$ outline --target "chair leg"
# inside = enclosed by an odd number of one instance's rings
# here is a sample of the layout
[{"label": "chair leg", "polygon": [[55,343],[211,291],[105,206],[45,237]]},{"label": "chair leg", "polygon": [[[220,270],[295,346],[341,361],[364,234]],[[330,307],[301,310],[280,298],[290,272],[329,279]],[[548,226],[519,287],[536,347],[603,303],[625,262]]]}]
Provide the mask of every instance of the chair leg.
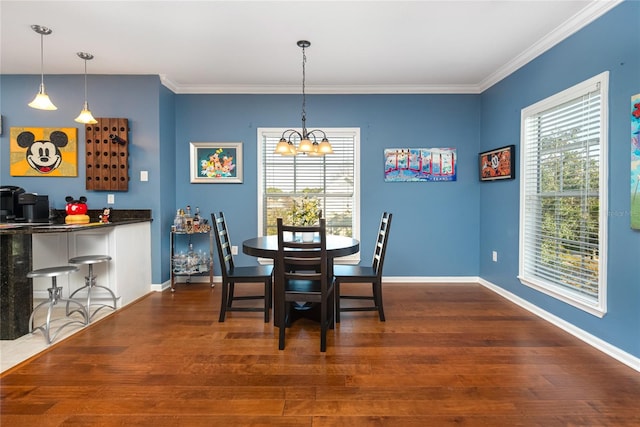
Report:
[{"label": "chair leg", "polygon": [[378,312],[380,321],[385,321],[384,308],[383,310],[382,288],[381,283],[376,281],[373,285],[373,291],[374,299],[375,303],[378,308]]},{"label": "chair leg", "polygon": [[228,307],[231,307],[234,299],[235,286],[233,282],[231,283],[230,283],[228,287],[227,304]]},{"label": "chair leg", "polygon": [[336,279],[334,283],[335,301],[335,321],[336,323],[340,323],[340,281]]},{"label": "chair leg", "polygon": [[279,350],[284,350],[285,346],[285,341],[286,323],[289,316],[290,303],[285,301],[284,302],[281,312],[279,327]]},{"label": "chair leg", "polygon": [[269,322],[270,318],[269,312],[270,308],[270,303],[269,299],[271,290],[270,292],[271,285],[269,280],[265,280],[264,287],[264,322],[267,323]]},{"label": "chair leg", "polygon": [[321,328],[320,345],[320,351],[325,353],[326,349],[327,338],[328,320],[328,310],[329,298],[328,300],[321,302],[321,319],[320,324]]},{"label": "chair leg", "polygon": [[221,298],[221,304],[220,311],[219,322],[225,322],[227,304],[228,302],[228,297],[229,287],[228,283],[223,281],[222,285]]}]

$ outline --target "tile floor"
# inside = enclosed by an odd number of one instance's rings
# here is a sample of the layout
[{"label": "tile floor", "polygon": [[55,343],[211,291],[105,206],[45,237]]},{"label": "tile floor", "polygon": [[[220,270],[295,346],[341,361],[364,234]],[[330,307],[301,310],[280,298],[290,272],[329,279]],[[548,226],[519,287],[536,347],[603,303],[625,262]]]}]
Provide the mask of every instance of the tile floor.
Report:
[{"label": "tile floor", "polygon": [[[45,350],[49,347],[46,343],[42,330],[36,330],[34,333],[28,334],[13,340],[0,340],[0,372],[3,372],[15,366],[25,360]],[[65,339],[82,330],[85,326],[77,324],[73,324],[64,327],[58,336],[56,337],[51,345],[53,345]],[[105,317],[115,312],[108,308],[101,308],[91,320],[92,324]],[[36,316],[35,324],[38,325],[44,323],[47,310],[42,309],[37,312],[41,316]],[[64,314],[64,307],[56,307],[51,319],[61,318]],[[56,333],[56,327],[64,323],[64,321],[52,321],[51,337]]]}]

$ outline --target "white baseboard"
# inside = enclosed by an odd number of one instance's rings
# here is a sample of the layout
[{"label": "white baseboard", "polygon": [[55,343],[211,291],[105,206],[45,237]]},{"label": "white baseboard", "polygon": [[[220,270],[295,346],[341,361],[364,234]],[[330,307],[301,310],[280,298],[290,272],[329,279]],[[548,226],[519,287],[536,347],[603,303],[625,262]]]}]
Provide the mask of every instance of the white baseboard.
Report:
[{"label": "white baseboard", "polygon": [[521,307],[556,326],[595,348],[637,371],[640,372],[640,359],[601,339],[554,315],[536,306],[508,291],[490,282],[480,278],[477,282],[496,293]]},{"label": "white baseboard", "polygon": [[472,276],[454,277],[445,276],[437,277],[405,277],[403,276],[395,277],[386,276],[382,278],[383,283],[453,283],[451,284],[459,283],[463,284],[474,283],[479,283],[480,278]]},{"label": "white baseboard", "polygon": [[[161,292],[170,288],[170,279],[160,284],[151,284],[151,292]],[[209,283],[209,280],[208,276],[191,276],[191,283]],[[221,283],[221,276],[214,276],[213,281],[214,285],[220,283]],[[184,283],[178,280],[177,285],[184,284]]]}]

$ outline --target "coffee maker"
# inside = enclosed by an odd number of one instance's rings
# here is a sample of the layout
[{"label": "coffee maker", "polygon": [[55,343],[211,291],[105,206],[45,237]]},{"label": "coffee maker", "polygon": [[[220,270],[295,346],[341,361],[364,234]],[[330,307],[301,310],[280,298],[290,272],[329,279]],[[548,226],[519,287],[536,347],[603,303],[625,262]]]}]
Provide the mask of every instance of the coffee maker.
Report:
[{"label": "coffee maker", "polygon": [[23,221],[30,223],[49,223],[49,201],[47,195],[40,195],[33,193],[21,193],[18,197],[18,204],[22,206],[23,216]]},{"label": "coffee maker", "polygon": [[23,205],[19,204],[19,195],[26,193],[23,188],[16,186],[2,186],[0,189],[0,222],[14,222],[17,220],[22,220],[23,216]]}]

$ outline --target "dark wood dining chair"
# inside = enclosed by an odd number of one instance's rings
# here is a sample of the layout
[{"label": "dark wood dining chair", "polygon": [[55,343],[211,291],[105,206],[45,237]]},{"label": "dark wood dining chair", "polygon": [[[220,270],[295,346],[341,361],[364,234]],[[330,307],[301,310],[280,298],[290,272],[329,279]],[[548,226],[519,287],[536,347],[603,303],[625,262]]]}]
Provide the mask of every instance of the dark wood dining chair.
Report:
[{"label": "dark wood dining chair", "polygon": [[[279,298],[283,306],[280,311],[279,328],[279,349],[283,350],[285,346],[286,327],[290,320],[291,306],[297,302],[305,302],[317,305],[320,313],[320,351],[325,353],[327,342],[327,330],[334,327],[334,289],[332,275],[329,268],[326,246],[326,226],[325,219],[319,219],[319,226],[300,226],[284,225],[282,218],[277,218],[278,240],[278,251],[275,260],[276,264],[275,275],[277,292],[274,297]],[[304,232],[313,233],[318,236],[311,242],[305,242],[296,239],[284,238],[289,232],[293,236],[298,235]]]},{"label": "dark wood dining chair", "polygon": [[[377,311],[379,316],[380,321],[385,321],[382,293],[382,275],[383,267],[392,218],[392,213],[384,212],[381,219],[373,256],[372,265],[368,266],[352,265],[334,265],[333,272],[335,280],[336,304],[336,322],[340,322],[340,312],[366,311]],[[341,285],[345,283],[372,283],[372,293],[369,295],[343,295],[341,292]],[[343,307],[340,300],[371,300],[373,305]]]},{"label": "dark wood dining chair", "polygon": [[[249,266],[236,266],[233,258],[231,241],[223,212],[211,214],[212,221],[215,226],[215,235],[222,276],[222,292],[219,322],[225,322],[226,311],[264,312],[264,323],[269,322],[272,300],[273,266],[269,265]],[[255,283],[264,282],[264,295],[235,295],[235,285],[241,283]],[[240,300],[264,300],[263,307],[234,306],[232,302]]]}]

